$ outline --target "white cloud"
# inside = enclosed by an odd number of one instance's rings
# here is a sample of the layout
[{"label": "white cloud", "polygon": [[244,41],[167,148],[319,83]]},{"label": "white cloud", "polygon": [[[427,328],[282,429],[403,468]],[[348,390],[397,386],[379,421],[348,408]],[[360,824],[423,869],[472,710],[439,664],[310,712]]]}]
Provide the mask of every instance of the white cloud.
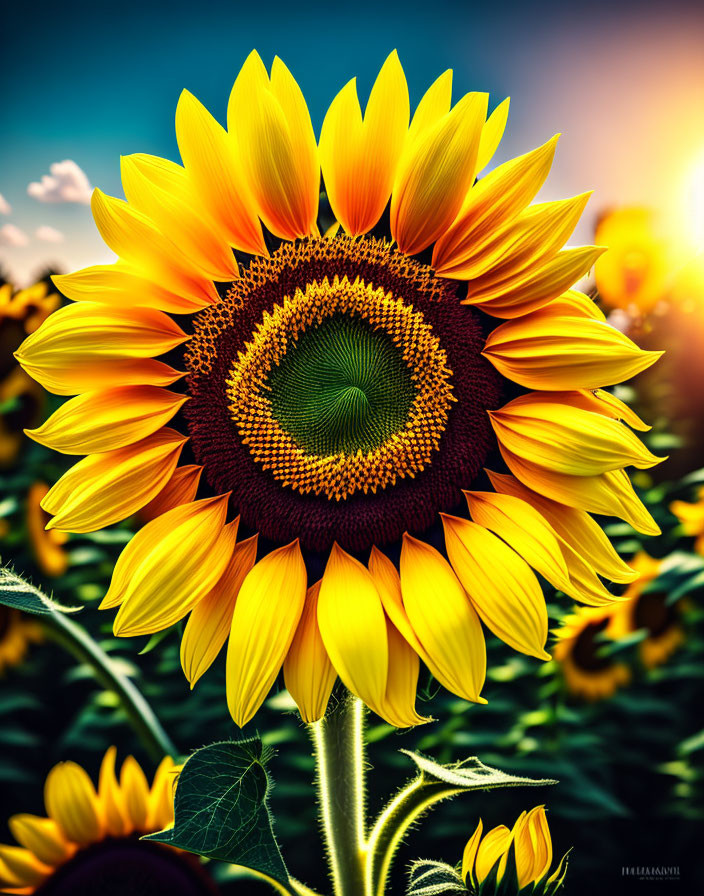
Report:
[{"label": "white cloud", "polygon": [[14,247],[24,247],[28,245],[29,239],[27,235],[24,231],[12,224],[9,223],[0,228],[0,243],[7,246]]},{"label": "white cloud", "polygon": [[33,182],[28,185],[27,191],[30,196],[42,202],[53,203],[69,202],[85,204],[90,204],[92,188],[87,177],[80,167],[73,160],[65,160],[61,162],[55,162],[50,165],[50,174],[43,175],[40,182]]},{"label": "white cloud", "polygon": [[35,237],[40,240],[52,243],[63,243],[65,238],[63,233],[48,225],[43,225],[35,230]]},{"label": "white cloud", "polygon": [[5,215],[9,215],[11,212],[11,205],[7,201],[1,193],[0,195],[0,214]]}]

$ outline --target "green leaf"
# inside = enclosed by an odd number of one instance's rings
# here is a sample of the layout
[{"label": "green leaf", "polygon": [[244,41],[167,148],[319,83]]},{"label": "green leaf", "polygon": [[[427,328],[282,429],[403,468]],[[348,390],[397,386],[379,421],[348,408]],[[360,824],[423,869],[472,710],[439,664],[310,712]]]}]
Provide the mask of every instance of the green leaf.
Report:
[{"label": "green leaf", "polygon": [[241,866],[280,885],[284,892],[291,892],[289,877],[273,832],[272,817],[267,804],[267,798],[272,785],[266,766],[271,754],[257,737],[243,741],[216,743],[198,750],[189,757],[178,777],[174,803],[175,819],[173,827],[143,838],[167,844],[208,858],[220,860]]},{"label": "green leaf", "polygon": [[470,757],[463,761],[444,766],[437,763],[421,754],[405,750],[400,750],[416,764],[427,782],[441,782],[458,791],[466,791],[480,789],[491,789],[514,786],[540,786],[557,784],[555,779],[534,779],[512,775],[486,765],[476,757]]},{"label": "green leaf", "polygon": [[45,594],[39,589],[26,581],[6,567],[0,567],[0,604],[32,614],[46,615],[56,611],[67,613],[79,611],[81,607],[68,608],[61,605]]},{"label": "green leaf", "polygon": [[407,896],[440,896],[444,894],[467,894],[468,890],[460,876],[455,869],[444,863],[428,860],[418,860],[411,866]]}]

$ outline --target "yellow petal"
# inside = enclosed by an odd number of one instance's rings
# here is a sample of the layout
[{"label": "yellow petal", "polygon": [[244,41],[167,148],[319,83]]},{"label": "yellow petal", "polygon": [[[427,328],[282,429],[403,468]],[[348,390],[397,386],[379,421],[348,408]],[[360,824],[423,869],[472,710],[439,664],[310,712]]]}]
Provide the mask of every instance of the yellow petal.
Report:
[{"label": "yellow petal", "polygon": [[173,430],[165,428],[133,445],[86,458],[68,470],[42,500],[42,507],[47,513],[56,514],[46,528],[77,533],[92,532],[128,518],[157,494],[169,480],[176,467],[182,447],[187,439]]},{"label": "yellow petal", "polygon": [[510,402],[500,410],[488,412],[499,444],[529,463],[545,468],[551,472],[579,476],[594,476],[630,465],[643,469],[660,462],[635,435],[632,431],[618,421],[567,403],[551,393],[530,393]]},{"label": "yellow petal", "polygon": [[117,780],[115,769],[116,747],[111,746],[106,752],[102,761],[99,774],[98,795],[104,818],[107,832],[110,836],[119,837],[126,836],[134,829],[126,807],[124,798]]},{"label": "yellow petal", "polygon": [[[494,865],[506,854],[511,842],[511,833],[507,827],[500,825],[487,832],[478,847],[475,864],[475,875],[478,882],[482,882],[489,874]],[[499,872],[499,881],[501,874]]]},{"label": "yellow petal", "polygon": [[354,79],[349,82],[334,99],[325,117],[320,135],[320,159],[326,191],[335,215],[347,233],[354,236],[365,233],[377,223],[389,199],[397,167],[409,125],[409,103],[407,83],[395,50],[386,60],[373,86],[363,121]]},{"label": "yellow petal", "polygon": [[451,108],[452,80],[452,70],[447,70],[436,79],[421,99],[414,113],[409,129],[406,143],[407,147],[411,147],[441,119],[449,113]]},{"label": "yellow petal", "polygon": [[123,763],[120,774],[120,788],[127,815],[133,828],[138,831],[145,831],[149,807],[149,786],[144,772],[133,756],[128,756]]},{"label": "yellow petal", "polygon": [[598,389],[592,393],[588,393],[583,396],[589,403],[591,408],[599,412],[623,421],[632,428],[641,431],[649,431],[652,427],[647,424],[627,405],[611,393]]},{"label": "yellow petal", "polygon": [[304,607],[306,591],[306,569],[297,539],[289,545],[276,549],[261,559],[247,575],[240,589],[235,606],[227,652],[227,701],[230,712],[236,724],[242,727],[255,715],[275,680],[291,644]]},{"label": "yellow petal", "polygon": [[[11,876],[17,883],[11,886],[26,887],[36,887],[51,873],[52,869],[43,863],[29,850],[18,847],[0,844],[0,860],[7,868]],[[33,893],[34,889],[19,891]]]},{"label": "yellow petal", "polygon": [[543,306],[544,310],[556,316],[575,316],[604,322],[606,318],[603,312],[590,297],[576,289],[572,288],[565,291],[562,295]]},{"label": "yellow petal", "polygon": [[245,62],[234,84],[228,107],[228,129],[237,141],[239,157],[256,203],[259,216],[270,231],[284,240],[317,234],[316,222],[320,184],[319,166],[316,142],[307,108],[299,87],[281,60],[275,57],[270,79],[257,53],[253,52]]},{"label": "yellow petal", "polygon": [[195,498],[203,468],[199,465],[185,465],[177,467],[171,478],[161,491],[146,505],[139,510],[139,519],[143,522],[149,522],[171,509],[192,502]]},{"label": "yellow petal", "polygon": [[337,674],[327,654],[318,625],[317,616],[318,598],[320,587],[320,580],[308,589],[303,611],[295,634],[283,665],[285,686],[295,701],[304,722],[310,723],[319,720],[324,716]]},{"label": "yellow petal", "polygon": [[384,700],[388,671],[388,644],[385,618],[380,596],[373,578],[367,569],[347,553],[334,544],[331,550],[320,588],[318,603],[318,623],[325,648],[336,671],[347,688],[374,709],[381,706]]},{"label": "yellow petal", "polygon": [[414,631],[432,661],[431,672],[449,690],[473,702],[486,702],[479,694],[484,682],[486,667],[486,649],[483,635],[477,615],[460,583],[445,559],[431,546],[405,534],[401,553],[400,574],[404,606]]},{"label": "yellow petal", "polygon": [[160,311],[144,308],[118,309],[96,303],[82,302],[61,308],[48,317],[42,326],[23,342],[15,356],[26,371],[49,390],[58,394],[71,394],[98,389],[105,386],[132,383],[152,383],[155,376],[172,383],[181,376],[167,366],[151,360],[136,363],[136,359],[147,359],[165,352],[183,343],[188,338],[171,319]]},{"label": "yellow petal", "polygon": [[93,194],[91,205],[96,225],[104,241],[116,255],[147,278],[176,294],[198,301],[214,302],[218,300],[218,294],[211,279],[193,265],[189,257],[179,250],[170,240],[166,238],[146,215],[121,200],[105,195],[97,188]]},{"label": "yellow petal", "polygon": [[466,259],[470,258],[478,245],[484,242],[501,227],[507,224],[532,201],[548,175],[554,156],[558,134],[545,144],[529,153],[506,162],[482,178],[468,191],[459,215],[445,234],[441,236],[434,248],[432,263],[438,273],[447,276]]},{"label": "yellow petal", "polygon": [[482,126],[486,118],[487,94],[472,93],[465,96],[454,107],[414,140],[410,134],[398,168],[391,200],[391,232],[401,251],[410,256],[422,251],[446,231],[460,210],[463,200],[473,181]]},{"label": "yellow petal", "polygon": [[475,172],[480,173],[490,161],[499,145],[504,133],[508,116],[510,99],[507,98],[497,106],[487,120],[482,129]]},{"label": "yellow petal", "polygon": [[25,430],[26,434],[44,446],[66,454],[100,454],[130,445],[153,434],[167,423],[185,403],[187,397],[156,387],[148,386],[125,386],[98,392],[88,392],[67,401],[41,426],[33,430]]},{"label": "yellow petal", "polygon": [[182,637],[180,655],[183,671],[192,688],[211,665],[224,645],[230,631],[236,599],[242,584],[255,562],[257,549],[257,535],[235,545],[230,559],[222,575],[213,589],[199,601],[192,611]]},{"label": "yellow petal", "polygon": [[503,376],[529,389],[556,390],[594,389],[618,383],[630,378],[653,364],[663,353],[642,350],[625,335],[605,322],[560,314],[556,316],[549,307],[502,324],[488,335],[483,353]]},{"label": "yellow petal", "polygon": [[71,300],[79,302],[85,301],[103,304],[120,308],[143,306],[174,314],[190,314],[208,306],[213,299],[189,297],[170,291],[123,262],[118,262],[110,265],[96,265],[65,275],[55,275],[51,278],[59,290]]},{"label": "yellow petal", "polygon": [[44,789],[44,797],[47,813],[61,828],[66,837],[79,845],[85,846],[102,838],[104,830],[104,824],[96,792],[92,782],[85,770],[74,762],[62,762],[52,768],[47,777]]},{"label": "yellow petal", "polygon": [[518,651],[542,659],[550,659],[544,648],[547,637],[547,610],[540,586],[527,564],[505,544],[481,526],[466,520],[442,514],[446,549],[454,571],[483,622],[503,641]]},{"label": "yellow petal", "polygon": [[216,223],[205,209],[198,207],[199,202],[184,168],[165,159],[145,154],[133,154],[121,158],[121,175],[124,192],[131,208],[142,211],[156,226],[189,260],[191,266],[205,276],[217,281],[230,281],[238,276],[238,269],[233,253]]},{"label": "yellow petal", "polygon": [[642,534],[653,535],[660,534],[660,529],[635,493],[624,470],[615,470],[592,476],[570,475],[556,472],[534,464],[516,455],[501,445],[501,454],[510,470],[524,485],[559,503],[592,513],[618,517],[626,521]]},{"label": "yellow petal", "polygon": [[145,829],[149,831],[157,831],[165,828],[172,824],[174,819],[174,810],[173,806],[175,786],[178,769],[170,756],[166,756],[161,761],[155,774],[149,796],[149,809]]},{"label": "yellow petal", "polygon": [[368,567],[379,593],[386,614],[396,628],[430,668],[431,661],[414,631],[412,627],[404,606],[399,573],[391,560],[374,546],[371,551]]},{"label": "yellow petal", "polygon": [[227,508],[227,495],[195,502],[171,510],[146,525],[135,535],[119,557],[114,569],[109,589],[101,605],[102,609],[121,605],[113,626],[116,636],[128,636],[150,634],[168,627],[184,617],[202,597],[210,591],[220,576],[231,554],[235,533],[224,525]]},{"label": "yellow petal", "polygon": [[415,707],[417,686],[419,671],[419,657],[387,618],[388,664],[388,675],[383,703],[375,711],[391,724],[398,728],[412,727],[430,720],[418,714]]},{"label": "yellow petal", "polygon": [[539,881],[548,872],[552,859],[552,844],[545,811],[543,806],[538,806],[520,818],[514,827],[513,833],[519,888],[524,888],[530,883]]},{"label": "yellow petal", "polygon": [[[535,310],[557,299],[574,283],[586,274],[604,250],[599,247],[588,246],[562,250],[545,262],[531,266],[498,282],[488,277],[468,282],[468,295],[462,304],[477,304],[485,312],[499,318],[514,318]],[[459,275],[454,279],[464,279]]]},{"label": "yellow petal", "polygon": [[18,814],[11,817],[8,822],[9,827],[16,841],[35,855],[39,861],[51,866],[57,866],[66,861],[73,853],[75,849],[67,840],[58,824],[52,819],[29,814]]},{"label": "yellow petal", "polygon": [[557,536],[547,522],[531,504],[517,497],[487,492],[464,492],[472,519],[480,526],[490,530],[500,537],[555,587],[568,593],[570,588],[567,566]]},{"label": "yellow petal", "polygon": [[179,99],[176,114],[176,132],[180,153],[187,172],[205,208],[218,223],[230,245],[242,251],[257,255],[268,255],[255,205],[237,153],[235,141],[192,94],[184,90]]},{"label": "yellow petal", "polygon": [[481,839],[483,830],[483,821],[480,819],[474,832],[468,841],[463,852],[461,875],[468,887],[474,883],[473,878],[473,872],[476,856]]},{"label": "yellow petal", "polygon": [[512,476],[487,471],[493,487],[503,494],[512,495],[522,499],[537,509],[558,535],[569,547],[587,560],[589,565],[600,574],[613,581],[623,583],[632,582],[639,574],[623,561],[613,547],[599,525],[586,512],[555,501],[528,488]]},{"label": "yellow petal", "polygon": [[482,277],[483,286],[490,282],[498,282],[521,271],[525,271],[552,258],[564,244],[574,229],[591,194],[585,193],[568,199],[537,204],[529,207],[515,219],[473,247],[470,255],[447,269],[443,269],[443,274],[451,273],[458,276],[461,271],[462,279],[475,280]]}]

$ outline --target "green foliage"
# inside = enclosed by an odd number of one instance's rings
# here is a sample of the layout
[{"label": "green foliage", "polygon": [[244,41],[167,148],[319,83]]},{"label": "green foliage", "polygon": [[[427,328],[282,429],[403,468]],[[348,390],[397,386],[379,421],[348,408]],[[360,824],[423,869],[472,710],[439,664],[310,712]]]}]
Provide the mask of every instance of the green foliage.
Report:
[{"label": "green foliage", "polygon": [[56,611],[65,612],[74,612],[80,609],[79,607],[69,608],[63,606],[46,595],[42,591],[25,580],[6,567],[0,567],[0,604],[32,614],[47,615]]},{"label": "green foliage", "polygon": [[409,756],[418,767],[421,772],[425,783],[441,783],[459,791],[481,790],[517,786],[542,786],[556,784],[555,779],[536,779],[511,775],[486,765],[476,757],[470,757],[464,760],[444,766],[420,754],[405,750],[400,751]]},{"label": "green foliage", "polygon": [[167,844],[212,859],[217,859],[248,868],[286,887],[290,880],[273,832],[272,818],[267,801],[272,782],[266,767],[272,753],[256,738],[247,740],[217,743],[200,749],[190,756],[179,775],[175,795],[175,821],[173,827],[143,838]]},{"label": "green foliage", "polygon": [[461,877],[455,869],[444,863],[430,860],[417,860],[411,867],[408,887],[406,896],[443,896],[443,894],[467,894],[467,889]]}]

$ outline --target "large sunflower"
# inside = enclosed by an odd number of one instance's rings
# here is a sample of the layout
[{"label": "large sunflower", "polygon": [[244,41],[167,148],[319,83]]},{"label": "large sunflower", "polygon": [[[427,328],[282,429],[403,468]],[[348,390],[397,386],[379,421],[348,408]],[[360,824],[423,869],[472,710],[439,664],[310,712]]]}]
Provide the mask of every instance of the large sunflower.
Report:
[{"label": "large sunflower", "polygon": [[[396,53],[386,59],[362,116],[354,80],[333,99],[317,141],[297,82],[277,57],[269,72],[253,52],[234,81],[226,131],[189,92],[182,93],[175,117],[182,165],[143,154],[122,159],[125,202],[95,191],[92,208],[99,231],[120,260],[56,279],[74,304],[55,313],[17,352],[25,369],[57,394],[76,395],[31,436],[58,451],[88,455],[58,481],[43,502],[58,529],[84,533],[122,520],[149,504],[149,520],[122,552],[102,607],[117,608],[116,634],[147,635],[190,615],[182,642],[183,668],[192,684],[207,669],[228,637],[227,684],[230,712],[240,726],[253,717],[280,670],[305,719],[322,715],[335,677],[396,726],[418,722],[414,705],[419,655],[439,681],[456,694],[478,702],[485,674],[483,623],[516,650],[546,659],[547,613],[535,570],[572,597],[599,605],[610,597],[596,573],[621,583],[634,579],[589,513],[619,516],[645,534],[659,531],[629,484],[625,466],[648,467],[657,461],[627,426],[647,428],[627,407],[599,388],[630,377],[656,360],[606,323],[590,299],[569,287],[591,267],[601,250],[593,246],[563,249],[589,196],[530,205],[548,175],[558,138],[481,176],[505,131],[508,100],[487,117],[487,95],[473,92],[451,105],[451,72],[444,73],[423,96],[410,122],[408,88]],[[503,460],[505,473],[482,473]],[[472,519],[462,515],[463,489]]]},{"label": "large sunflower", "polygon": [[173,823],[173,796],[176,768],[168,756],[161,762],[150,786],[140,765],[130,756],[123,762],[118,780],[115,768],[116,749],[112,746],[103,757],[97,790],[86,771],[74,762],[61,762],[50,771],[45,782],[44,795],[47,817],[23,813],[9,818],[9,827],[19,845],[0,844],[0,888],[5,893],[57,896],[86,896],[129,893],[150,894],[168,892],[174,896],[202,896],[216,891],[195,860],[167,846],[139,840],[140,835],[160,830]]}]

